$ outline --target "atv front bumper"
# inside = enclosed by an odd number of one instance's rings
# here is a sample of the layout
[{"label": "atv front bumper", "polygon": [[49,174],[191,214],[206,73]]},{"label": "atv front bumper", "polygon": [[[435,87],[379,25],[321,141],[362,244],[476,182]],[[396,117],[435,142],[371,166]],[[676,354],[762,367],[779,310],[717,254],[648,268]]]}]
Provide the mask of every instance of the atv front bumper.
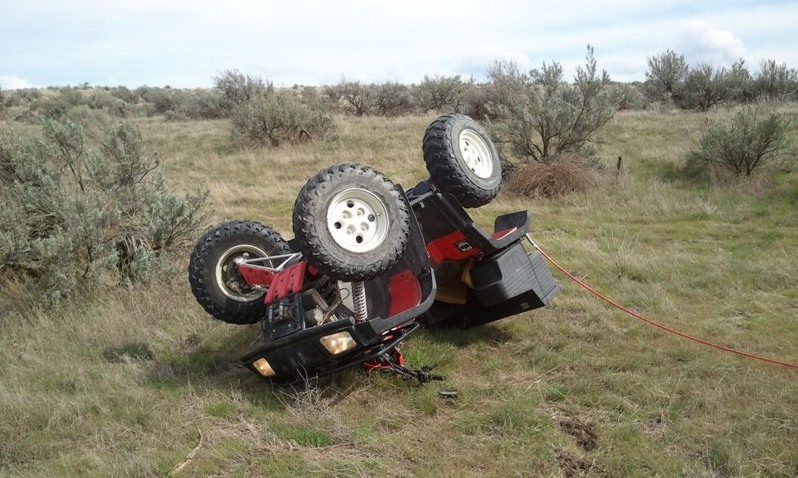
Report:
[{"label": "atv front bumper", "polygon": [[255,348],[242,357],[243,364],[263,377],[278,380],[292,380],[306,376],[322,376],[375,359],[393,350],[398,344],[419,327],[415,319],[430,309],[435,299],[437,287],[435,274],[429,262],[423,236],[415,219],[411,219],[409,242],[406,252],[394,266],[383,274],[363,282],[366,300],[367,320],[357,321],[352,308],[342,304],[340,290],[338,301],[326,312],[331,318],[323,317],[317,325],[307,326],[315,320],[308,320],[309,308],[301,293],[292,293],[268,305],[266,317],[261,321],[262,339]]},{"label": "atv front bumper", "polygon": [[392,350],[418,328],[418,323],[391,329],[378,336],[373,336],[370,327],[358,326],[367,324],[355,324],[353,319],[343,319],[304,330],[273,343],[263,343],[241,358],[243,364],[262,377],[278,380],[291,380],[304,379],[310,376],[324,376],[376,359]]}]

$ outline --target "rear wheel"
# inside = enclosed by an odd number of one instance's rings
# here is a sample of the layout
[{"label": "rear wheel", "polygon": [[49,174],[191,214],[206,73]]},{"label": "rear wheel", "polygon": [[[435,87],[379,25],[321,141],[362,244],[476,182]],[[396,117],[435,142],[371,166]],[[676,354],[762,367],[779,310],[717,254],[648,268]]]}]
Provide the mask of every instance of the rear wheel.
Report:
[{"label": "rear wheel", "polygon": [[[249,259],[291,253],[290,248],[280,235],[270,227],[254,221],[234,221],[221,224],[205,233],[197,243],[191,255],[188,271],[191,288],[195,297],[205,310],[215,318],[228,323],[239,324],[256,323],[261,320],[265,309],[264,300],[264,291],[250,287],[240,275],[236,261],[240,259]],[[277,266],[266,260],[262,265]]]},{"label": "rear wheel", "polygon": [[342,164],[323,170],[307,182],[300,192],[294,207],[293,218],[293,229],[300,250],[308,263],[337,280],[350,281],[362,281],[373,277],[391,268],[404,251],[409,236],[409,209],[398,188],[384,175],[369,167],[355,164]]},{"label": "rear wheel", "polygon": [[452,194],[463,207],[473,208],[487,204],[495,198],[501,187],[501,168],[500,159],[495,146],[486,131],[478,123],[468,116],[460,114],[448,114],[440,117],[427,128],[423,140],[423,152],[431,183],[440,191]]}]

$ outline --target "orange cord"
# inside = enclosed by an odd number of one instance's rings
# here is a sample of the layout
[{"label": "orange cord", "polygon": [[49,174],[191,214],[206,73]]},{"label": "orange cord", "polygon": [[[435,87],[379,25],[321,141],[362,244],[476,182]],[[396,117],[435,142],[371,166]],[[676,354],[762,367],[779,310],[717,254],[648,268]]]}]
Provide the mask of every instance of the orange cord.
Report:
[{"label": "orange cord", "polygon": [[609,304],[630,315],[651,325],[686,339],[711,347],[746,357],[770,363],[798,369],[798,364],[794,363],[786,362],[736,350],[728,347],[710,342],[673,329],[653,321],[629,309],[606,297],[595,290],[566,270],[552,258],[548,255],[527,235],[527,238],[534,247],[551,263],[559,270],[575,282],[585,289]]}]

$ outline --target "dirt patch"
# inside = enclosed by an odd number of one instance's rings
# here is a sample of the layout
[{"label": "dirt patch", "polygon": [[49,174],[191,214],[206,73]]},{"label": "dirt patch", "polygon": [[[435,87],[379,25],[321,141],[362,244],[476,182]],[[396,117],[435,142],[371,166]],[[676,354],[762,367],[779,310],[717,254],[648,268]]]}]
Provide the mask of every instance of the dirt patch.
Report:
[{"label": "dirt patch", "polygon": [[580,448],[585,451],[591,451],[597,447],[597,435],[590,424],[586,423],[575,417],[567,417],[562,419],[558,422],[562,430],[573,437]]},{"label": "dirt patch", "polygon": [[559,450],[557,453],[557,459],[564,476],[567,478],[576,478],[586,476],[586,475],[590,468],[589,464],[586,461],[579,457],[575,456],[564,450]]}]

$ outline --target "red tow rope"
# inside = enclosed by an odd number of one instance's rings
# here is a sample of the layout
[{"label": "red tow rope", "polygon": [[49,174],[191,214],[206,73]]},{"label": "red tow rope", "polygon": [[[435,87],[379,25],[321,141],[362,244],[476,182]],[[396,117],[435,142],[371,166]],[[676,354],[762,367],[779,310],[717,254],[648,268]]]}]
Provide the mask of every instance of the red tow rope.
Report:
[{"label": "red tow rope", "polygon": [[798,369],[798,364],[777,360],[733,349],[728,347],[710,342],[673,329],[653,321],[629,309],[606,297],[569,272],[548,255],[527,235],[527,238],[534,247],[554,266],[572,280],[591,293],[607,303],[628,314],[653,326],[686,339],[696,342],[700,344],[736,354],[742,356],[782,366]]}]

